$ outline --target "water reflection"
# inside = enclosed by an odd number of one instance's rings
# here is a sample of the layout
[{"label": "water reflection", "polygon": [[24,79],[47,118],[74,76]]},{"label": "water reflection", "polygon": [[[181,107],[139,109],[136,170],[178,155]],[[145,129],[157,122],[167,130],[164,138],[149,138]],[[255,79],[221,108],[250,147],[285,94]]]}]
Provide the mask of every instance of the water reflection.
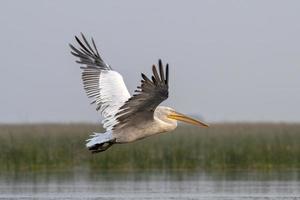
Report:
[{"label": "water reflection", "polygon": [[206,199],[294,199],[300,197],[299,171],[259,172],[242,171],[222,172],[188,172],[184,171],[170,172],[160,172],[156,171],[146,172],[109,172],[105,171],[91,172],[86,172],[86,170],[78,170],[74,172],[38,173],[8,173],[0,175],[0,198],[9,198],[13,199],[20,198],[34,198],[38,199],[42,198],[61,199],[84,199],[101,197],[105,199]]}]

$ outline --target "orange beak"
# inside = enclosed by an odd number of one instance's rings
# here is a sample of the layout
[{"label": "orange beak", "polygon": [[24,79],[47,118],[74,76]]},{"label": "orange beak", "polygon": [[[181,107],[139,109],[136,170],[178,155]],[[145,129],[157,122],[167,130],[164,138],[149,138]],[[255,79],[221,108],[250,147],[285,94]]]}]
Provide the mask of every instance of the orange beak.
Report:
[{"label": "orange beak", "polygon": [[173,119],[187,123],[202,127],[209,127],[209,125],[205,123],[198,120],[192,118],[180,113],[174,111],[173,113],[168,115],[167,117],[171,119]]}]

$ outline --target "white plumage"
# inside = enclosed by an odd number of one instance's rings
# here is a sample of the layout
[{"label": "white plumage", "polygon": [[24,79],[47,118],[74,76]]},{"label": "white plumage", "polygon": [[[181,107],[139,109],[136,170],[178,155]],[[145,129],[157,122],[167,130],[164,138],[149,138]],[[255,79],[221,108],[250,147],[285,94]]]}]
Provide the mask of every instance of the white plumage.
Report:
[{"label": "white plumage", "polygon": [[71,53],[79,59],[77,63],[84,65],[83,68],[82,77],[84,88],[88,96],[93,99],[92,104],[96,104],[96,108],[101,114],[103,118],[102,122],[103,126],[106,130],[106,133],[94,133],[87,141],[86,147],[94,153],[104,151],[114,144],[132,142],[156,134],[173,130],[177,127],[177,120],[200,126],[208,127],[208,125],[200,121],[191,118],[177,112],[173,109],[168,107],[158,106],[162,101],[168,98],[168,93],[169,67],[167,63],[165,72],[161,60],[159,60],[159,72],[154,64],[152,68],[153,74],[150,79],[142,73],[141,84],[135,92],[134,96],[130,96],[122,77],[119,73],[115,71],[107,64],[103,60],[100,56],[93,39],[92,40],[93,49],[82,33],[82,42],[77,36],[75,38],[79,45],[79,49],[70,44],[72,50]]},{"label": "white plumage", "polygon": [[116,114],[118,113],[119,109],[130,97],[130,95],[126,87],[122,77],[118,72],[112,70],[108,71],[109,70],[105,70],[101,72],[99,82],[99,88],[100,94],[96,101],[96,105],[101,105],[100,110],[100,112],[104,118],[102,122],[103,126],[107,131],[111,131],[114,125],[115,125],[119,122],[116,119]]}]

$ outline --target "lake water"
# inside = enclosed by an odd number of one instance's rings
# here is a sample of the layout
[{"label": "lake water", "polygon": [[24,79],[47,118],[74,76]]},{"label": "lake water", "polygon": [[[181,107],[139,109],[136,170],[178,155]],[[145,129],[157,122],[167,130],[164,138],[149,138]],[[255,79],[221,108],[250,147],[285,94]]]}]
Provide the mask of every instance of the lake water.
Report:
[{"label": "lake water", "polygon": [[35,173],[0,174],[0,199],[87,199],[122,200],[150,200],[154,199],[169,200],[188,200],[197,199],[210,200],[214,199],[221,200],[238,200],[242,199],[249,200],[290,200],[300,199],[300,172],[295,171],[291,172],[197,172],[154,172],[132,172],[128,173],[110,172],[99,172],[88,173],[83,170],[71,173],[62,172],[41,174]]}]

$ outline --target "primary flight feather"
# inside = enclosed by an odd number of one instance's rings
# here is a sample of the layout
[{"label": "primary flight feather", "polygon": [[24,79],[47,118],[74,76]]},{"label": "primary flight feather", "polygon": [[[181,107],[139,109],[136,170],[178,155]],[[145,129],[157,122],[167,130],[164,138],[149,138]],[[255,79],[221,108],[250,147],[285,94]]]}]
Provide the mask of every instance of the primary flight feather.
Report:
[{"label": "primary flight feather", "polygon": [[94,42],[93,37],[91,40],[92,46],[83,34],[81,35],[82,40],[75,36],[78,46],[77,48],[70,43],[71,54],[78,58],[77,63],[81,64],[83,85],[88,97],[92,98],[92,104],[96,104],[96,110],[99,111],[103,118],[103,126],[107,131],[104,133],[94,133],[87,141],[86,147],[94,153],[104,151],[114,144],[126,143],[135,141],[156,134],[173,130],[177,127],[177,120],[204,127],[209,127],[203,122],[199,121],[177,112],[171,108],[163,106],[159,106],[160,103],[168,98],[169,70],[169,64],[164,67],[161,60],[158,61],[158,68],[153,64],[152,69],[153,74],[150,79],[142,73],[141,85],[137,87],[133,96],[130,96],[122,77],[118,72],[113,70],[101,57]]}]

